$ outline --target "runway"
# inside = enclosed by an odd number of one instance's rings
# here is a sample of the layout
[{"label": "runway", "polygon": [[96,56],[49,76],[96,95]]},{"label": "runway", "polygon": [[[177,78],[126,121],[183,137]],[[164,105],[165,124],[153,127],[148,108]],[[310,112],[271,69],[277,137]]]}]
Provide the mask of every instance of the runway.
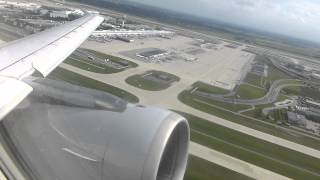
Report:
[{"label": "runway", "polygon": [[[218,45],[215,45],[216,49],[201,48],[193,44],[197,42],[197,41],[191,38],[181,36],[177,36],[172,39],[150,38],[142,40],[138,39],[131,43],[125,43],[118,41],[113,41],[110,43],[103,44],[91,41],[89,41],[82,45],[82,48],[94,49],[95,50],[116,56],[119,56],[139,64],[141,64],[141,60],[136,57],[137,52],[141,51],[144,49],[156,48],[177,54],[177,56],[193,58],[198,59],[194,62],[187,62],[181,59],[177,58],[169,62],[161,63],[150,62],[148,65],[150,69],[164,69],[169,73],[175,74],[182,78],[191,79],[195,81],[199,80],[228,90],[232,90],[240,80],[243,74],[247,71],[246,67],[248,63],[252,62],[255,57],[255,55],[242,51],[243,46],[236,49],[225,47],[228,43],[224,42]],[[190,53],[190,51],[201,51],[198,53]],[[176,68],[178,67],[184,67],[182,68]]]},{"label": "runway", "polygon": [[235,123],[201,111],[197,110],[182,103],[177,99],[177,95],[184,90],[190,87],[193,82],[187,79],[182,79],[166,90],[154,92],[148,91],[143,90],[132,86],[126,83],[125,80],[128,76],[135,74],[141,73],[145,71],[147,65],[126,71],[115,74],[108,75],[89,72],[63,63],[60,67],[83,75],[101,82],[106,83],[119,88],[124,89],[129,92],[135,95],[139,98],[140,102],[138,103],[145,105],[155,106],[167,109],[173,109],[178,111],[187,112],[194,115],[212,122],[245,134],[255,137],[268,142],[276,144],[283,147],[297,151],[310,156],[315,157],[320,159],[320,151],[312,148],[283,139],[239,124]]},{"label": "runway", "polygon": [[271,179],[280,180],[286,180],[291,179],[286,177],[265,169],[259,167],[246,162],[235,158],[217,151],[211,149],[193,142],[191,142],[190,147],[190,153],[193,155],[224,167],[252,178],[262,180],[267,180]]}]

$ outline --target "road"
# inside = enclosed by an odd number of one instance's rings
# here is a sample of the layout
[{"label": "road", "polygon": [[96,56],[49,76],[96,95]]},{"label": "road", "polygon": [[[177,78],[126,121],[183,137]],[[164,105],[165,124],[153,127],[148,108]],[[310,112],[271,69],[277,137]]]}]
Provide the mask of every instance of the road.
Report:
[{"label": "road", "polygon": [[279,95],[281,90],[287,87],[294,87],[307,86],[302,83],[302,80],[300,84],[296,83],[292,83],[290,79],[280,79],[282,80],[278,80],[273,83],[272,84],[269,90],[266,95],[260,98],[256,99],[233,99],[229,98],[224,95],[217,95],[204,92],[202,92],[196,91],[195,93],[199,96],[200,96],[211,99],[228,103],[240,104],[253,105],[257,105],[268,104],[272,103],[276,101]]},{"label": "road", "polygon": [[148,65],[147,63],[141,67],[130,69],[126,71],[115,74],[105,75],[107,74],[99,74],[91,72],[86,71],[66,64],[62,64],[61,67],[76,73],[78,73],[101,82],[106,83],[119,88],[124,89],[129,92],[137,96],[140,100],[140,104],[147,105],[155,106],[168,109],[172,109],[180,111],[189,113],[217,124],[237,131],[260,139],[268,142],[276,144],[283,147],[297,151],[320,159],[320,151],[281,138],[253,129],[247,127],[212,115],[195,109],[186,105],[182,103],[177,99],[177,95],[182,91],[190,87],[193,82],[183,79],[172,86],[166,90],[153,92],[140,89],[127,84],[124,80],[129,76],[140,73],[145,72]]}]

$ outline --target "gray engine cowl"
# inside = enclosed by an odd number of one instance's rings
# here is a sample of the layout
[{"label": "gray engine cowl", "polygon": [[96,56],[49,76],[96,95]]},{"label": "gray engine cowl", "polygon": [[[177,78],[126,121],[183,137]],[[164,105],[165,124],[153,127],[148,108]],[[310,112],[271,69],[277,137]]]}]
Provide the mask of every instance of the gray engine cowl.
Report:
[{"label": "gray engine cowl", "polygon": [[182,117],[174,113],[160,109],[150,108],[133,108],[121,115],[121,121],[115,122],[111,140],[109,142],[105,159],[104,174],[104,179],[113,179],[118,180],[122,179],[141,180],[182,180],[186,169],[188,155],[189,129],[187,121]]},{"label": "gray engine cowl", "polygon": [[[38,134],[33,136],[45,138],[45,142],[33,138],[35,146],[51,150],[42,152],[44,157],[50,157],[47,153],[60,154],[54,159],[48,158],[48,161],[54,176],[48,178],[43,169],[40,173],[40,179],[89,179],[124,180],[182,180],[186,169],[188,155],[189,129],[187,121],[182,117],[174,113],[161,109],[135,106],[127,107],[124,111],[120,112],[86,109],[75,107],[69,107],[56,105],[40,104],[33,104],[21,112],[25,121],[33,120],[28,125],[39,128],[39,124],[43,124],[44,129],[48,129],[46,134]],[[42,161],[32,163],[38,167],[43,165]],[[67,173],[63,171],[64,165],[71,170]],[[38,130],[35,129],[31,131],[33,133]],[[32,161],[37,159],[32,157]],[[50,143],[47,147],[46,143]]]},{"label": "gray engine cowl", "polygon": [[[25,101],[7,117],[8,122],[16,122],[9,125],[11,133],[15,135],[22,151],[30,159],[29,163],[39,172],[36,176],[42,179],[96,179],[119,180],[182,180],[187,166],[190,132],[188,123],[185,118],[173,112],[157,108],[129,104],[106,97],[99,99],[110,99],[116,104],[115,108],[103,109],[86,108],[87,100],[82,98],[80,105],[75,106],[63,105],[64,103],[73,104],[77,103],[74,98],[68,103],[68,96],[61,94],[63,91],[59,91],[57,98],[63,97],[63,104],[55,100],[56,105],[48,103],[55,95],[56,87],[50,90],[49,101],[43,101],[43,96],[36,93]],[[77,88],[78,93],[90,94],[89,90],[85,88]],[[50,172],[46,172],[45,166],[51,167]],[[97,94],[102,97],[103,95],[92,91],[91,94]],[[48,90],[41,88],[44,93]],[[22,120],[13,121],[19,118]]]}]

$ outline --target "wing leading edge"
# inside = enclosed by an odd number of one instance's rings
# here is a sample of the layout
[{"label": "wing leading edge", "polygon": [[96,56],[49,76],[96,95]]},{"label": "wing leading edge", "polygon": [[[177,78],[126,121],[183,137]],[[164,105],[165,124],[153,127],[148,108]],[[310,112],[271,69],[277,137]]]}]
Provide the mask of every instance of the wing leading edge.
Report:
[{"label": "wing leading edge", "polygon": [[40,72],[45,77],[53,70],[79,46],[84,42],[87,38],[100,24],[103,20],[102,17],[95,15],[89,15],[66,24],[20,39],[7,44],[0,49],[0,76],[4,76],[19,79],[30,75],[36,70]]},{"label": "wing leading edge", "polygon": [[0,47],[0,120],[4,117],[14,108],[33,90],[32,87],[20,80],[30,75],[34,72],[37,71],[41,73],[44,78],[52,71],[66,58],[84,42],[87,38],[100,24],[103,20],[103,17],[96,15],[87,15],[87,16],[63,25],[14,41],[6,44]]}]

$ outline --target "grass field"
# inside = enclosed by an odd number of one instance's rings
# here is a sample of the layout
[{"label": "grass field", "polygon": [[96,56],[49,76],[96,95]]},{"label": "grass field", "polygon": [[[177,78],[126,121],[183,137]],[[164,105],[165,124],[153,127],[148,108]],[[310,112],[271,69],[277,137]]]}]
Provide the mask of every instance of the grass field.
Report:
[{"label": "grass field", "polygon": [[17,39],[21,36],[19,36],[17,34],[10,32],[6,30],[0,29],[0,39],[6,42],[12,41]]},{"label": "grass field", "polygon": [[[247,111],[241,114],[245,115],[255,118],[260,119],[265,121],[267,120],[269,120],[264,117],[263,118],[262,109],[272,107],[274,107],[274,103],[270,103],[270,104],[257,105],[256,104],[255,109],[248,111]],[[276,102],[284,101],[284,100],[288,99],[288,97],[281,95],[280,95],[277,100]],[[273,121],[273,123],[277,123],[275,122]]]},{"label": "grass field", "polygon": [[208,121],[186,113],[178,112],[179,113],[188,119],[189,124],[192,131],[191,138],[194,142],[198,143],[237,158],[278,173],[295,179],[315,179],[320,178],[319,171],[320,173],[320,160],[298,152],[264,141],[219,125],[212,123]]},{"label": "grass field", "polygon": [[[98,63],[94,61],[90,61],[87,59],[83,59],[83,58],[73,54],[64,61],[64,63],[77,67],[81,69],[86,70],[92,72],[104,74],[109,74],[121,72],[127,69],[127,68],[118,69],[106,64],[104,64]],[[94,51],[92,50],[84,50],[94,54],[102,59],[109,59],[111,63],[112,62],[124,61],[128,62],[129,65],[128,68],[133,68],[138,66],[138,65],[132,62],[118,57],[112,56]]]},{"label": "grass field", "polygon": [[245,82],[250,84],[256,86],[263,88],[264,84],[263,85],[264,79],[264,78],[255,74],[251,73],[248,73],[246,76],[245,80],[244,80]]},{"label": "grass field", "polygon": [[0,30],[0,40],[7,42],[14,40],[16,39],[12,37],[4,33],[3,34]]},{"label": "grass field", "polygon": [[266,93],[266,91],[262,89],[252,86],[251,86],[247,84],[241,84],[237,90],[237,95],[239,98],[240,99],[255,99],[263,97]]},{"label": "grass field", "polygon": [[129,84],[138,88],[150,91],[160,91],[168,88],[169,86],[170,88],[170,84],[157,83],[153,81],[145,79],[140,75],[135,75],[126,79],[126,82]]},{"label": "grass field", "polygon": [[198,81],[199,82],[194,83],[192,86],[196,88],[198,88],[198,90],[203,92],[215,94],[219,94],[223,95],[229,93],[230,91],[214,86]]},{"label": "grass field", "polygon": [[305,87],[286,87],[288,88],[284,88],[283,90],[286,94],[291,95],[295,95],[308,97],[313,98],[319,100],[320,100],[320,90],[318,89],[311,88]]},{"label": "grass field", "polygon": [[190,155],[187,170],[185,175],[184,180],[234,180],[250,180],[251,178],[228,169],[215,164],[205,160],[198,158],[194,156]]},{"label": "grass field", "polygon": [[192,97],[194,101],[200,102],[211,105],[218,106],[231,111],[236,112],[247,109],[251,108],[251,106],[247,105],[237,104],[227,103],[219,101],[213,100],[206,98],[194,95],[193,95],[188,92],[184,92],[187,93],[189,93],[189,97],[190,96]]},{"label": "grass field", "polygon": [[261,62],[267,65],[268,65],[268,77],[265,78],[266,82],[270,82],[271,83],[277,80],[282,79],[291,79],[292,77],[284,72],[280,70],[272,64],[272,63],[266,56],[258,55],[257,54],[255,61]]},{"label": "grass field", "polygon": [[124,59],[120,57],[109,55],[96,51],[88,49],[85,50],[91,53],[95,54],[95,56],[100,57],[102,59],[109,59],[111,61],[116,62],[123,61],[123,60],[128,62],[130,68],[131,67],[133,68],[138,67],[138,64],[135,63]]},{"label": "grass field", "polygon": [[85,59],[78,58],[75,56],[70,56],[69,58],[64,61],[64,63],[71,65],[84,70],[96,73],[107,74],[117,73],[123,71],[122,69],[116,69],[109,66],[103,65],[97,63],[91,62]]},{"label": "grass field", "polygon": [[[247,105],[243,105],[239,104],[235,105],[236,104],[222,102],[199,96],[191,94],[190,95],[190,91],[186,91],[185,93],[189,93],[190,97],[194,98],[195,100],[200,101],[217,106],[222,107],[231,111],[237,112],[243,110],[248,109],[252,106]],[[197,88],[197,91],[208,93],[217,94],[221,94],[221,95],[229,93],[230,91],[217,87],[209,85],[205,83],[201,82],[197,82],[192,85],[195,88]]]},{"label": "grass field", "polygon": [[264,122],[260,120],[250,118],[250,117],[242,115],[240,115],[236,113],[229,112],[221,108],[213,106],[196,101],[194,101],[193,97],[188,92],[184,91],[185,92],[180,93],[178,97],[181,102],[194,108],[199,110],[230,121],[233,122],[246,126],[250,128],[258,130],[278,137],[285,139],[307,146],[320,150],[320,142],[312,138],[299,134],[293,133],[295,132],[288,132],[280,129],[275,125],[271,123]]},{"label": "grass field", "polygon": [[62,80],[70,83],[73,84],[85,87],[99,90],[104,91],[119,97],[129,102],[134,103],[138,103],[139,101],[138,97],[137,97],[130,93],[123,90],[104,83],[86,77],[81,75],[61,68],[57,68],[50,74],[49,78],[60,80]]},{"label": "grass field", "polygon": [[179,81],[180,79],[180,78],[172,74],[166,73],[167,72],[153,71],[152,71],[145,72],[147,73],[132,76],[127,78],[126,81],[129,84],[138,88],[143,89],[149,91],[160,91],[169,88],[171,85],[171,83],[163,83],[154,81],[143,77],[145,74],[154,73],[160,74],[164,74],[168,76],[175,81]]}]

